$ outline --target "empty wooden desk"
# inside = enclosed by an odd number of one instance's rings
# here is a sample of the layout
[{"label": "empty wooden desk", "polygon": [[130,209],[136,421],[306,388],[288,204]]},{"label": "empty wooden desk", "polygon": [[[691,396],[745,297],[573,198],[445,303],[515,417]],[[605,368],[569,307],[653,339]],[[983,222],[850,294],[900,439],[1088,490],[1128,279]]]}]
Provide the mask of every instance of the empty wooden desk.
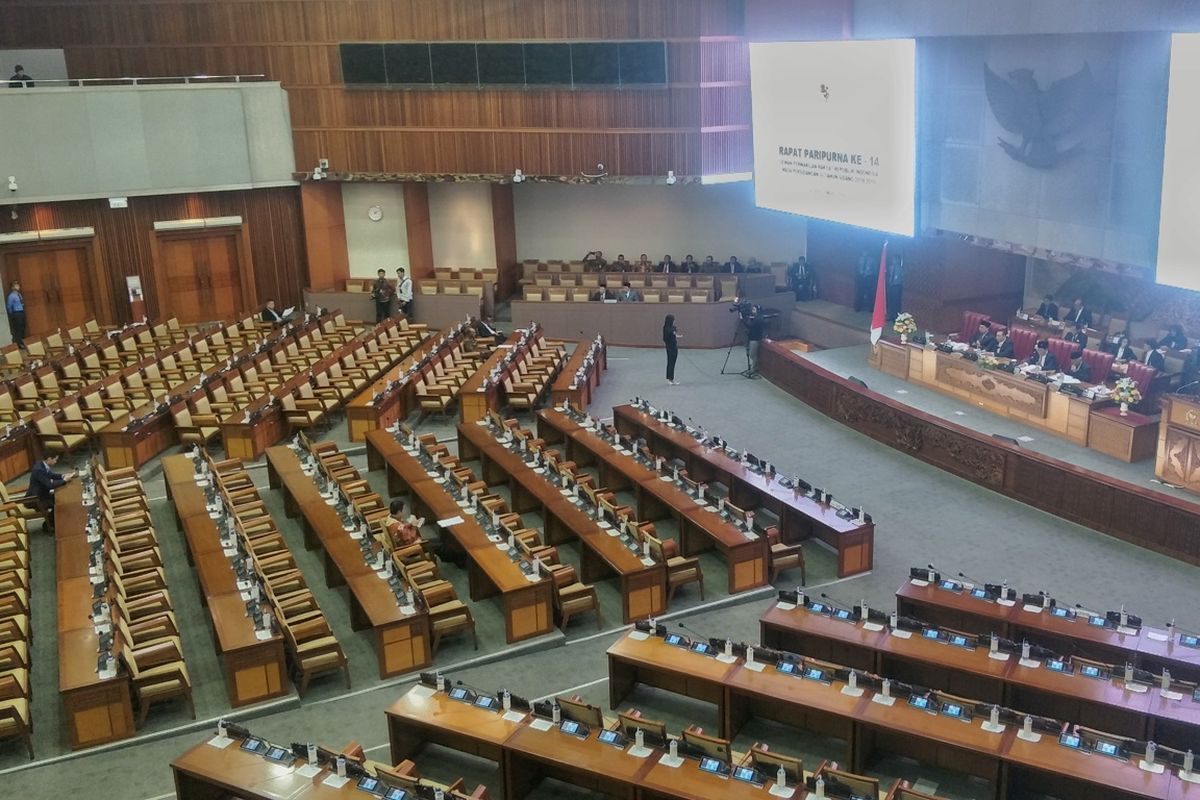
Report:
[{"label": "empty wooden desk", "polygon": [[1118,406],[1106,406],[1101,408],[1093,408],[1089,425],[1087,447],[1126,462],[1135,462],[1155,457],[1159,432],[1159,418],[1131,412],[1123,416]]},{"label": "empty wooden desk", "polygon": [[390,432],[377,430],[367,433],[368,463],[387,468],[389,492],[410,495],[413,507],[430,521],[459,517],[464,521],[442,527],[443,536],[449,536],[458,548],[466,554],[471,600],[478,601],[497,594],[501,596],[506,628],[506,641],[512,643],[548,633],[554,629],[552,590],[549,579],[544,576],[536,582],[530,582],[517,564],[511,561],[506,553],[498,549],[475,519],[461,508],[442,485],[431,479],[415,455],[406,451]]},{"label": "empty wooden desk", "polygon": [[353,630],[373,631],[380,678],[385,678],[422,668],[432,663],[430,622],[426,610],[405,614],[392,588],[364,561],[362,551],[344,527],[336,510],[323,499],[312,477],[304,473],[300,459],[289,446],[270,447],[266,452],[271,486],[283,490],[288,517],[300,517],[304,528],[306,548],[320,547],[324,557],[326,586],[347,586]]},{"label": "empty wooden desk", "polygon": [[305,763],[284,764],[271,761],[258,754],[240,750],[240,742],[236,740],[220,750],[205,741],[191,748],[171,762],[176,800],[222,800],[233,797],[251,800],[358,800],[369,796],[360,791],[353,779],[338,789],[323,782],[331,773],[325,769],[308,778],[297,771]]},{"label": "empty wooden desk", "polygon": [[645,438],[652,452],[663,457],[682,460],[692,480],[700,482],[720,481],[729,488],[729,500],[737,507],[751,510],[762,508],[778,517],[781,535],[786,542],[793,542],[816,536],[838,553],[838,576],[845,577],[873,569],[874,522],[861,522],[795,489],[782,486],[776,477],[768,477],[746,467],[725,453],[702,444],[686,431],[673,427],[630,405],[614,406],[614,423],[620,433]]},{"label": "empty wooden desk", "polygon": [[631,552],[611,527],[605,528],[581,509],[555,485],[527,465],[519,453],[512,452],[491,437],[489,430],[478,426],[467,426],[480,432],[466,431],[459,436],[469,443],[466,451],[480,457],[485,478],[490,484],[506,483],[510,490],[511,508],[518,513],[536,511],[543,517],[546,543],[553,545],[576,539],[581,543],[580,579],[586,584],[616,575],[621,592],[623,621],[629,623],[636,619],[661,614],[666,608],[666,569],[663,563],[645,563],[639,553]]},{"label": "empty wooden desk", "polygon": [[220,534],[206,509],[205,489],[196,483],[194,462],[188,454],[165,457],[162,462],[165,488],[187,543],[192,562],[196,565],[204,603],[207,607],[225,675],[227,693],[231,704],[237,707],[288,695],[290,691],[283,638],[279,633],[260,639],[237,584],[236,572],[220,544]]},{"label": "empty wooden desk", "polygon": [[[551,389],[551,399],[554,406],[558,406],[565,400],[579,408],[585,409],[590,405],[593,392],[600,385],[601,373],[607,369],[607,343],[602,339],[598,342],[594,339],[590,341],[581,341],[565,364],[560,375],[553,383]],[[593,359],[581,381],[577,375],[591,354]]]},{"label": "empty wooden desk", "polygon": [[82,489],[79,481],[72,481],[54,492],[57,536],[57,624],[59,692],[72,750],[130,737],[135,734],[129,673],[120,667],[112,678],[103,678],[98,674],[99,637],[92,623],[93,586],[88,572],[91,549],[85,533],[86,512],[82,504]]}]

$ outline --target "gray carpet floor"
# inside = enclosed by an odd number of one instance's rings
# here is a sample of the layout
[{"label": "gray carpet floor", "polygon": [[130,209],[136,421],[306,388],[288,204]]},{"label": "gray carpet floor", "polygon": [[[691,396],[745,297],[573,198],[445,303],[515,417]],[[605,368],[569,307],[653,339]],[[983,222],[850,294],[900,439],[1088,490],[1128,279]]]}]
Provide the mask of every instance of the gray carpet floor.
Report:
[{"label": "gray carpet floor", "polygon": [[[1153,624],[1174,617],[1194,629],[1200,616],[1197,569],[1060,520],[918,462],[826,419],[765,381],[720,374],[725,351],[682,351],[678,371],[680,386],[668,386],[663,376],[663,353],[649,349],[614,349],[592,410],[603,416],[636,394],[666,406],[791,471],[827,488],[847,504],[864,506],[877,520],[874,572],[837,582],[829,554],[809,545],[810,586],[819,585],[844,604],[864,599],[873,607],[890,607],[909,566],[933,561],[946,568],[1032,590],[1048,587],[1058,598],[1092,607],[1126,606]],[[65,795],[83,774],[111,800],[145,800],[172,796],[169,760],[205,738],[200,729],[229,709],[208,623],[163,494],[160,468],[153,462],[143,473],[168,567],[168,578],[182,624],[185,654],[196,683],[197,723],[178,707],[155,709],[138,739],[70,755],[63,741],[57,693],[53,548],[49,538],[34,535],[35,727],[39,761],[28,766],[20,746],[0,742],[0,774],[5,773],[5,796],[39,798]],[[352,663],[353,689],[347,692],[337,676],[317,680],[303,700],[294,697],[239,712],[254,730],[281,740],[311,739],[339,747],[353,739],[383,757],[386,738],[383,709],[412,683],[412,677],[380,682],[367,634],[351,632],[344,590],[324,589],[318,558],[302,550],[298,531],[284,521],[279,495],[267,489],[265,469],[256,466],[252,472]],[[447,640],[436,663],[468,683],[538,697],[574,690],[607,707],[605,649],[621,634],[615,589],[601,584],[605,629],[598,633],[592,619],[584,616],[563,635],[524,647],[505,646],[496,601],[473,603],[481,639],[478,653],[465,638]],[[673,605],[690,627],[711,634],[754,639],[758,617],[767,606],[766,592],[723,598],[724,563],[706,558],[706,601],[684,590]],[[418,762],[430,776],[485,782],[498,790],[496,765],[433,747]],[[988,788],[908,761],[873,763],[874,774],[925,780],[949,798],[985,797]],[[652,690],[638,690],[626,701],[677,727],[686,721],[712,725],[713,709]],[[837,744],[757,721],[742,733],[803,756],[809,766],[837,750]],[[851,349],[817,354],[827,367],[837,359],[858,375],[867,370],[862,356]],[[585,796],[562,785],[546,783],[533,796],[540,798]],[[434,421],[420,427],[451,440],[453,423]],[[344,424],[337,424],[326,437],[344,442]],[[466,576],[450,574],[464,598]],[[923,406],[927,399],[912,392],[905,400]],[[567,561],[579,558],[570,546],[563,548]],[[383,490],[381,473],[369,479]],[[351,451],[363,471],[365,458]],[[886,385],[872,374],[871,387]]]}]

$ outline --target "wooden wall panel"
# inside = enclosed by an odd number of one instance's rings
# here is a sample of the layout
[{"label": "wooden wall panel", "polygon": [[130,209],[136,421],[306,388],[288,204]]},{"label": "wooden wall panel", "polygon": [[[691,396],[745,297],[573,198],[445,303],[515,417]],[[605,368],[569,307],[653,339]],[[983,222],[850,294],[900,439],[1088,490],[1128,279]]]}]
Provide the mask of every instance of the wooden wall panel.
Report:
[{"label": "wooden wall panel", "polygon": [[428,196],[428,185],[423,183],[404,183],[403,191],[406,231],[409,253],[409,266],[410,276],[415,280],[434,277],[434,268],[432,248],[432,232]]},{"label": "wooden wall panel", "polygon": [[349,275],[349,264],[342,187],[341,183],[309,181],[301,185],[300,193],[308,268],[308,277],[306,282],[307,288],[341,288]]},{"label": "wooden wall panel", "polygon": [[[573,174],[603,160],[613,175],[662,175],[664,163],[682,175],[702,173],[700,128],[745,124],[745,46],[742,38],[742,0],[326,0],[8,0],[0,6],[0,47],[65,47],[69,74],[75,77],[163,76],[205,74],[263,74],[282,83],[290,94],[297,162],[302,167],[328,156],[335,170],[362,172],[507,172],[519,165],[529,174]],[[668,41],[669,88],[595,91],[401,91],[347,90],[341,83],[338,43],[354,41],[525,40],[533,39],[662,39]],[[739,137],[716,137],[711,146],[740,141]]]},{"label": "wooden wall panel", "polygon": [[[155,196],[129,198],[128,209],[110,209],[106,200],[88,200],[19,207],[18,220],[12,220],[7,213],[0,215],[0,232],[91,226],[96,230],[96,242],[103,254],[104,274],[96,277],[106,284],[106,296],[112,297],[111,319],[119,322],[130,321],[124,277],[135,274],[142,279],[149,315],[158,316],[151,243],[154,221],[202,217],[241,216],[247,228],[251,259],[254,265],[254,283],[260,297],[274,296],[284,306],[299,302],[307,277],[298,188],[287,187],[278,189]],[[97,316],[104,318],[106,314],[97,309]]]},{"label": "wooden wall panel", "polygon": [[491,189],[491,201],[498,281],[498,290],[501,298],[508,298],[516,289],[521,276],[517,261],[517,253],[513,188],[511,184],[492,184]]}]

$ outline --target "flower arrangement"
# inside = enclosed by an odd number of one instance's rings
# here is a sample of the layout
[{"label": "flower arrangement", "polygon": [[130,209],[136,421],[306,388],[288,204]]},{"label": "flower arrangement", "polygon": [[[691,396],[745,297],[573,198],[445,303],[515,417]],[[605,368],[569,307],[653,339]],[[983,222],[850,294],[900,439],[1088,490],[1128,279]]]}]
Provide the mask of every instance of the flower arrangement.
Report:
[{"label": "flower arrangement", "polygon": [[991,369],[997,368],[1000,362],[994,354],[984,352],[979,354],[976,364],[982,368]]},{"label": "flower arrangement", "polygon": [[1121,415],[1127,414],[1129,405],[1138,403],[1142,398],[1141,393],[1133,379],[1124,376],[1116,381],[1112,395],[1114,399],[1121,404]]},{"label": "flower arrangement", "polygon": [[893,324],[893,329],[895,332],[905,336],[914,334],[917,330],[917,326],[913,317],[910,313],[902,312],[897,315]]}]

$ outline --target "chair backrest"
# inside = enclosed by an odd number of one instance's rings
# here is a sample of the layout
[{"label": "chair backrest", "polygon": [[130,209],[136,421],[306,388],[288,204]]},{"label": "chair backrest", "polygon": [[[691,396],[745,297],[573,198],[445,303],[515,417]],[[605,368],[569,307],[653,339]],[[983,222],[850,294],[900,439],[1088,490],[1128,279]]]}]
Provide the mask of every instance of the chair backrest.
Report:
[{"label": "chair backrest", "polygon": [[974,336],[979,324],[984,320],[988,318],[988,315],[982,312],[963,310],[962,321],[959,333],[959,336],[962,341],[968,341]]},{"label": "chair backrest", "polygon": [[1111,369],[1114,359],[1114,355],[1098,350],[1086,348],[1082,351],[1084,363],[1089,366],[1092,383],[1102,383],[1106,381]]},{"label": "chair backrest", "polygon": [[1155,368],[1139,362],[1129,362],[1126,376],[1134,381],[1143,397],[1144,398],[1148,396],[1151,383],[1158,371]]},{"label": "chair backrest", "polygon": [[1057,337],[1052,337],[1048,339],[1048,350],[1055,358],[1059,366],[1059,370],[1066,371],[1069,367],[1071,359],[1071,355],[1077,347],[1075,343],[1067,341]]},{"label": "chair backrest", "polygon": [[1015,327],[1010,330],[1010,337],[1013,343],[1014,351],[1014,357],[1019,360],[1023,360],[1032,355],[1035,349],[1038,336],[1036,331],[1027,328]]}]

